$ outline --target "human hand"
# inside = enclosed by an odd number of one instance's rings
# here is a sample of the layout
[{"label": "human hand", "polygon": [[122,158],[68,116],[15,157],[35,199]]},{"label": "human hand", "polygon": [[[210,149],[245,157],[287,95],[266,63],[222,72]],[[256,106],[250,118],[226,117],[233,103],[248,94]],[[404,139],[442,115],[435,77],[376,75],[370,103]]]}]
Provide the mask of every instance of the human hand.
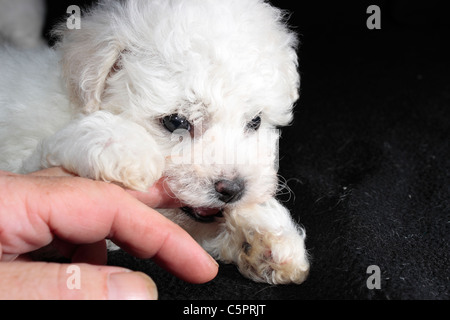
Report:
[{"label": "human hand", "polygon": [[[157,184],[144,194],[125,190],[116,185],[72,176],[61,169],[55,168],[28,175],[19,175],[0,171],[0,299],[141,299],[157,297],[156,287],[153,281],[144,274],[117,267],[95,265],[91,263],[101,264],[106,262],[106,253],[105,238],[111,239],[123,249],[139,258],[153,258],[157,263],[183,280],[194,283],[204,283],[214,278],[218,270],[217,263],[182,229],[148,206],[157,207],[179,206],[164,192],[163,181]],[[67,273],[68,264],[48,263],[28,261],[25,254],[43,247],[51,243],[79,267],[80,281],[80,289],[69,288],[67,281],[71,274]]]}]

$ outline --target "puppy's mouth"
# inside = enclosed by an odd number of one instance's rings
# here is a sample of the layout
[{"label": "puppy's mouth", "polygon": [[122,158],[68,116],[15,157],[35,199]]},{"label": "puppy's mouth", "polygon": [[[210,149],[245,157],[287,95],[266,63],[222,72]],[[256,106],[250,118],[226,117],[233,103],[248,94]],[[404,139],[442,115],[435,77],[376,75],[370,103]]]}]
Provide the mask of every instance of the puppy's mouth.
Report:
[{"label": "puppy's mouth", "polygon": [[196,221],[204,223],[210,223],[214,222],[217,218],[223,217],[223,209],[219,208],[198,208],[186,207],[182,207],[181,210]]}]

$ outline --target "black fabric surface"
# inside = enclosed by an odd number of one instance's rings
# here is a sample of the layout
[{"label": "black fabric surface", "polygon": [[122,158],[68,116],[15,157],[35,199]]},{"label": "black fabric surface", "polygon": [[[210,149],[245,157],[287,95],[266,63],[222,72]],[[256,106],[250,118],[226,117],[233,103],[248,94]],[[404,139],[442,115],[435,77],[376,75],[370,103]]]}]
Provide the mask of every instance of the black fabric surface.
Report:
[{"label": "black fabric surface", "polygon": [[[212,282],[201,285],[188,284],[167,273],[149,260],[139,260],[121,251],[110,253],[109,263],[144,272],[152,276],[158,286],[160,299],[450,299],[450,80],[450,51],[448,47],[449,26],[443,18],[441,1],[405,6],[405,1],[379,2],[382,12],[382,30],[367,30],[365,22],[368,16],[365,11],[368,5],[363,1],[357,5],[318,3],[314,5],[300,5],[294,10],[293,5],[282,1],[273,1],[279,6],[294,11],[290,22],[300,34],[301,44],[299,53],[302,78],[301,97],[296,108],[294,125],[284,129],[280,146],[280,172],[292,192],[279,195],[297,220],[306,228],[307,238],[306,245],[312,257],[310,276],[303,285],[272,286],[254,283],[242,277],[234,266],[221,264],[219,274]],[[366,283],[369,276],[366,271],[370,265],[378,265],[381,271],[381,289],[368,290]]]}]

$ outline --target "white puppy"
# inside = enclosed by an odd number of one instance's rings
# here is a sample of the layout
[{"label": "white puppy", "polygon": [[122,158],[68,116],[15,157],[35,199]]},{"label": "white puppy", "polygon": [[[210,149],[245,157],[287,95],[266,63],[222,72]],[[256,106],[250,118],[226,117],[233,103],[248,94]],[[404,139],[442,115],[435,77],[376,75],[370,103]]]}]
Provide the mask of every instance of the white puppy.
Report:
[{"label": "white puppy", "polygon": [[119,183],[129,188],[144,191],[163,176],[172,192],[186,205],[182,209],[160,211],[183,227],[211,254],[222,261],[236,264],[243,275],[257,281],[279,284],[304,281],[310,268],[304,244],[305,233],[293,221],[288,211],[274,197],[277,191],[277,127],[289,124],[292,119],[292,108],[298,97],[299,75],[297,69],[296,36],[285,27],[283,12],[262,0],[144,0],[104,1],[81,17],[81,29],[68,30],[64,23],[55,31],[61,38],[56,48],[28,54],[6,50],[0,51],[0,169],[24,173],[53,166],[61,166],[83,177]]}]

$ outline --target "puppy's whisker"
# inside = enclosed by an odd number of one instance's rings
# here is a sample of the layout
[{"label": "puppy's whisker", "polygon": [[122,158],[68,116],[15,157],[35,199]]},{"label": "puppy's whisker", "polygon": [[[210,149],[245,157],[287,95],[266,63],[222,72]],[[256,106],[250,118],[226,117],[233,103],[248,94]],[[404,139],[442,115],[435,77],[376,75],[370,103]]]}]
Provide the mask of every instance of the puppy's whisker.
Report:
[{"label": "puppy's whisker", "polygon": [[[179,200],[175,195],[175,193],[173,189],[171,188],[170,184],[166,183],[163,183],[162,185],[164,190],[169,197],[175,200]],[[164,180],[165,181],[167,180],[167,176]]]},{"label": "puppy's whisker", "polygon": [[288,186],[288,182],[292,179],[287,180],[282,176],[279,173],[278,176],[278,183],[276,192],[276,196],[278,197],[287,195],[288,197],[289,198],[283,201],[284,202],[289,202],[293,197],[293,201],[295,201],[295,195],[291,188]]}]

